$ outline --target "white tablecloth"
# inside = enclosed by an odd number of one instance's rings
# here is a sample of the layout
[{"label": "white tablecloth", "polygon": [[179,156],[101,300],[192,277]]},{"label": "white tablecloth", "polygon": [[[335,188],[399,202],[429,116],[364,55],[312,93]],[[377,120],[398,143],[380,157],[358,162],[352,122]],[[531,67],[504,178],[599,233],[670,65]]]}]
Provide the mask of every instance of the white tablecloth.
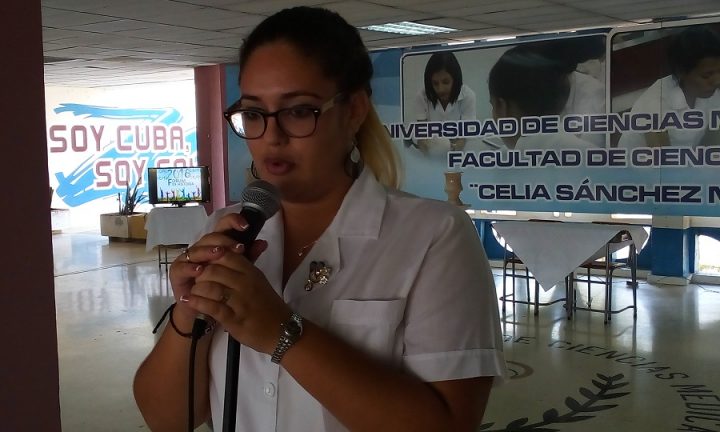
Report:
[{"label": "white tablecloth", "polygon": [[156,207],[151,210],[147,217],[145,227],[147,231],[146,248],[148,251],[159,245],[189,244],[194,241],[199,233],[205,226],[208,216],[203,206],[185,206],[183,207]]},{"label": "white tablecloth", "polygon": [[495,229],[527,267],[543,289],[548,290],[563,280],[569,274],[590,258],[604,252],[605,245],[618,233],[625,230],[629,232],[638,252],[649,236],[643,227],[638,225],[622,225],[610,224],[526,221],[500,221],[493,224]]}]

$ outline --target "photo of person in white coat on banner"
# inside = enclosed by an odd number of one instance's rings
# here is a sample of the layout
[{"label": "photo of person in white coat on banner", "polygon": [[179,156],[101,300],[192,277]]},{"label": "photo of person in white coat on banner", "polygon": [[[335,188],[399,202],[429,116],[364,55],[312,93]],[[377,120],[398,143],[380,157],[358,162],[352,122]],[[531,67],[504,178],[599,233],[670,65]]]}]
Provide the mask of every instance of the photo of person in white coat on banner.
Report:
[{"label": "photo of person in white coat on banner", "polygon": [[[505,52],[491,69],[488,80],[488,85],[493,119],[508,118],[515,118],[519,120],[524,117],[559,116],[566,106],[570,92],[570,70],[567,62],[554,60],[543,54],[543,50],[531,45],[518,45]],[[568,133],[553,133],[549,134],[518,135],[502,137],[502,141],[509,150],[532,149],[549,149],[570,148],[581,149],[595,147],[593,144]]]},{"label": "photo of person in white coat on banner", "polygon": [[[462,120],[475,120],[477,116],[476,111],[476,96],[474,91],[467,85],[463,83],[463,76],[461,67],[455,55],[448,51],[441,51],[431,55],[426,65],[424,73],[424,87],[417,93],[414,104],[415,110],[415,120],[419,122],[455,121]],[[447,151],[465,149],[465,138],[433,138],[431,139],[416,139],[412,141],[413,145],[426,155],[440,155],[444,156]]]},{"label": "photo of person in white coat on banner", "polygon": [[708,25],[699,25],[686,28],[669,36],[667,47],[667,64],[671,73],[655,81],[632,105],[631,113],[642,113],[657,114],[676,113],[680,115],[689,110],[704,111],[705,127],[693,129],[670,127],[664,130],[644,133],[640,132],[626,132],[622,134],[618,146],[624,148],[674,146],[689,146],[716,145],[720,144],[717,131],[708,132],[707,126],[710,119],[710,111],[720,109],[720,34]]},{"label": "photo of person in white coat on banner", "polygon": [[[569,93],[565,105],[560,114],[562,116],[570,115],[601,114],[606,113],[605,76],[605,37],[597,35],[569,38],[532,43],[532,50],[536,49],[551,60],[566,64],[564,70],[568,73],[569,87]],[[590,142],[599,147],[606,147],[606,135],[599,133],[583,133],[576,135],[583,140]]]}]

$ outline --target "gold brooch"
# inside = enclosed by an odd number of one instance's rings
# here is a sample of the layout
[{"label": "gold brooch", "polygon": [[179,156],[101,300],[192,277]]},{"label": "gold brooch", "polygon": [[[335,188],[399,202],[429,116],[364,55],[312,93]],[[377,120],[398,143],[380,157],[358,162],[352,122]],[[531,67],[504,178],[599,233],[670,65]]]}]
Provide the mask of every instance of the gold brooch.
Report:
[{"label": "gold brooch", "polygon": [[311,291],[316,283],[322,285],[327,284],[330,276],[331,276],[332,268],[328,266],[322,261],[312,261],[310,264],[310,269],[308,277],[304,287],[306,291]]}]

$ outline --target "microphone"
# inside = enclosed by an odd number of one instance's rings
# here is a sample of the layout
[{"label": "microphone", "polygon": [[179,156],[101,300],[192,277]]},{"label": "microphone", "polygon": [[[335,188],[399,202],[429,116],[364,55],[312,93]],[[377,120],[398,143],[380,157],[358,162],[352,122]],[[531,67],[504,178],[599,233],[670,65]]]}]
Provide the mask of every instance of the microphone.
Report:
[{"label": "microphone", "polygon": [[256,180],[248,185],[244,190],[242,194],[242,209],[240,213],[246,220],[249,226],[245,231],[240,231],[232,229],[224,233],[245,246],[245,254],[247,254],[253,241],[255,240],[266,220],[273,216],[279,209],[280,205],[279,192],[276,187],[268,182],[261,180]]},{"label": "microphone", "polygon": [[[240,231],[232,229],[224,233],[245,246],[245,256],[248,256],[250,246],[255,239],[267,219],[271,217],[276,213],[280,206],[279,192],[273,185],[265,181],[258,180],[249,184],[242,193],[243,202],[240,214],[244,216],[249,225],[246,230]],[[237,414],[237,398],[239,371],[240,343],[228,334],[228,340],[224,402],[222,432],[234,432]]]},{"label": "microphone", "polygon": [[[242,209],[240,213],[248,223],[248,228],[242,231],[231,229],[223,233],[245,246],[244,253],[248,257],[250,247],[263,227],[266,220],[272,217],[280,209],[280,195],[278,189],[269,182],[261,180],[256,180],[251,183],[243,190],[242,197]],[[203,314],[198,314],[193,325],[193,334],[198,334],[198,337],[204,333],[207,325],[207,317]]]}]

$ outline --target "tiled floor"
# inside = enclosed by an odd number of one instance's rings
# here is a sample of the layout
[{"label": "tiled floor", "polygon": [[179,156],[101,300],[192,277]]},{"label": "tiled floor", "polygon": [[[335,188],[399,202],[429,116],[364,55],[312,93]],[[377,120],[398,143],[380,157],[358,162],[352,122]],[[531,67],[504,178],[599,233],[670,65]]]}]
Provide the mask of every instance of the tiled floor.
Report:
[{"label": "tiled floor", "polygon": [[[568,322],[561,303],[541,308],[537,317],[527,305],[509,305],[503,321],[506,356],[512,379],[492,392],[483,431],[720,431],[720,348],[720,287],[710,285],[670,286],[641,283],[638,292],[638,318],[634,323],[631,310],[615,315],[610,325],[604,326],[601,314],[582,312]],[[57,317],[63,431],[73,432],[128,431],[147,429],[135,406],[131,389],[133,373],[153,344],[152,326],[171,299],[164,272],[158,269],[156,252],[146,252],[144,244],[112,242],[94,233],[54,234]],[[617,305],[630,300],[630,291],[622,279],[615,286]],[[552,290],[542,296],[550,298],[559,294]]]}]

